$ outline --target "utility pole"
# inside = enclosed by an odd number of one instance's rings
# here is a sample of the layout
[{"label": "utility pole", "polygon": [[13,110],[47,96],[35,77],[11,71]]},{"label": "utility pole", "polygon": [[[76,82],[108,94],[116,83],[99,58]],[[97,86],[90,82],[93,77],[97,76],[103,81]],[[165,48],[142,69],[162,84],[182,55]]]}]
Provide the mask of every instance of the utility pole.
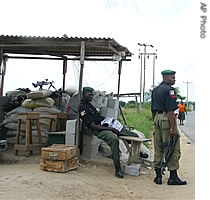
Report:
[{"label": "utility pole", "polygon": [[139,58],[141,59],[141,63],[140,74],[140,95],[139,108],[141,107],[142,97],[141,99],[142,93],[142,55],[141,57],[139,53]]},{"label": "utility pole", "polygon": [[187,84],[187,107],[189,107],[188,102],[188,85],[192,83],[192,82],[185,81],[187,82],[184,81],[182,82]]},{"label": "utility pole", "polygon": [[[153,56],[153,83],[152,86],[154,90],[155,82],[155,59],[157,59],[157,54],[156,52]],[[157,49],[156,50],[157,52]]]},{"label": "utility pole", "polygon": [[[145,100],[144,94],[145,96],[145,84],[146,80],[145,76],[146,72],[146,55],[147,55],[149,59],[149,55],[153,55],[153,81],[152,85],[154,90],[155,73],[155,59],[157,59],[157,53],[146,53],[146,47],[149,47],[147,46],[154,48],[154,46],[152,45],[142,44],[138,43],[139,46],[144,46],[144,53],[139,53],[139,58],[141,58],[141,63],[140,78],[140,105],[141,103],[141,99],[144,99],[143,100],[143,104]],[[144,65],[143,70],[142,69],[142,58],[144,55]],[[142,89],[142,71],[143,71],[143,92]],[[144,98],[141,98],[141,94],[143,97]]]},{"label": "utility pole", "polygon": [[[144,61],[143,76],[143,91],[141,91],[141,79],[140,82],[140,96],[142,93],[143,97],[143,104],[145,100],[144,96],[145,90],[145,79],[146,75],[145,77],[146,71],[145,72],[146,66],[146,53],[147,55],[146,51],[146,47],[153,47],[151,48],[155,47],[153,45],[143,44],[138,43],[139,46],[144,46],[144,54],[143,52],[144,57]],[[142,74],[140,76],[141,78],[142,76]],[[143,72],[142,71],[141,69],[141,73]]]}]

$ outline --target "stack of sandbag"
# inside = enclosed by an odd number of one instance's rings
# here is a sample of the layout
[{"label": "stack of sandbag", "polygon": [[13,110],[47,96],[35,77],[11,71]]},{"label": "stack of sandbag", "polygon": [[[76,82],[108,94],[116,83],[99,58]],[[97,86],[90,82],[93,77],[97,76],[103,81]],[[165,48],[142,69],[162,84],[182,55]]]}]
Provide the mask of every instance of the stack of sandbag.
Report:
[{"label": "stack of sandbag", "polygon": [[[26,108],[22,106],[20,106],[16,108],[7,113],[6,112],[5,118],[2,123],[2,124],[6,129],[7,127],[7,132],[6,134],[8,138],[15,137],[16,137],[18,123],[17,114],[18,113],[32,112],[32,109]],[[25,129],[25,125],[24,123],[21,127],[21,132],[26,130]],[[25,131],[24,133],[25,136]]]},{"label": "stack of sandbag", "polygon": [[[52,95],[52,91],[43,89],[43,90],[34,91],[30,93],[28,93],[27,98],[22,104],[22,106],[33,110],[33,112],[39,112],[40,114],[40,120],[41,132],[45,133],[44,134],[49,131],[50,122],[51,120],[50,115],[53,113],[60,113],[61,111],[57,108],[54,106],[55,102],[50,96]],[[53,124],[52,131],[55,131],[55,124]]]},{"label": "stack of sandbag", "polygon": [[26,97],[27,96],[27,92],[25,91],[19,90],[15,90],[13,91],[8,91],[4,94],[10,98],[12,99],[10,100],[14,100],[16,98],[14,97],[21,96],[25,96]]},{"label": "stack of sandbag", "polygon": [[[54,105],[54,100],[49,96],[53,95],[51,90],[37,90],[39,91],[34,91],[27,94],[27,99],[23,101],[22,105],[15,109],[7,113],[4,121],[3,122],[4,127],[8,129],[7,133],[7,137],[15,137],[17,132],[17,125],[18,121],[17,117],[17,113],[34,112],[39,112],[40,114],[40,123],[41,133],[43,137],[47,137],[45,133],[49,131],[50,122],[51,120],[50,115],[53,113],[58,113],[62,112]],[[25,120],[22,120],[21,126],[21,130],[20,134],[24,139],[25,135]],[[37,136],[36,124],[35,123],[32,127],[32,135],[36,135]],[[55,123],[53,123],[52,130],[53,131],[55,131]]]}]

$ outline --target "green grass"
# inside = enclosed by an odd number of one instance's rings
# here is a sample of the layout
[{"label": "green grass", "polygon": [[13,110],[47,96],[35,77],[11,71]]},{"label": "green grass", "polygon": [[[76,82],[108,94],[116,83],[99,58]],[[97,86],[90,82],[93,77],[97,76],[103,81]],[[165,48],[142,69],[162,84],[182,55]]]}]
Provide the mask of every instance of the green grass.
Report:
[{"label": "green grass", "polygon": [[[150,109],[147,107],[142,107],[139,112],[138,112],[136,108],[127,108],[123,107],[122,110],[127,122],[127,125],[131,127],[133,127],[137,130],[143,133],[145,133],[144,134],[146,138],[150,138],[151,137],[151,133],[153,124],[152,119],[152,115]],[[122,117],[121,115],[120,120],[121,121],[123,122]]]}]

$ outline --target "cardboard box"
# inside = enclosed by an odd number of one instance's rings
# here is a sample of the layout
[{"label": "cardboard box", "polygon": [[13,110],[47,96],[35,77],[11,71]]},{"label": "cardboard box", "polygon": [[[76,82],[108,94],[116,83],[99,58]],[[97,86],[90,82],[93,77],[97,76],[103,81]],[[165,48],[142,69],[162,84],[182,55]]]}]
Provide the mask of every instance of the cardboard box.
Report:
[{"label": "cardboard box", "polygon": [[58,144],[54,144],[48,147],[42,147],[41,152],[41,159],[55,161],[64,161],[77,157],[77,155],[78,147],[75,145],[68,145]]},{"label": "cardboard box", "polygon": [[67,160],[63,161],[58,161],[46,160],[42,159],[40,162],[40,169],[45,171],[58,172],[66,172],[77,168],[79,162],[77,157]]}]

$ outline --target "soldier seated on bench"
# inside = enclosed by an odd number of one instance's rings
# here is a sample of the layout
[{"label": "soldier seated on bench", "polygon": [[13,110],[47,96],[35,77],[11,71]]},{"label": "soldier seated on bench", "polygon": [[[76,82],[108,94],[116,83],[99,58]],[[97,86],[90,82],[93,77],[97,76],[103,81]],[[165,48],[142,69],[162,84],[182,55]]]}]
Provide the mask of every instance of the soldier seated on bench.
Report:
[{"label": "soldier seated on bench", "polygon": [[[105,117],[101,116],[94,106],[90,103],[92,102],[94,93],[93,94],[94,89],[90,87],[84,87],[83,90],[83,96],[80,103],[79,107],[79,111],[80,117],[85,125],[92,130],[92,134],[103,140],[110,146],[112,153],[112,158],[114,162],[115,168],[115,176],[119,178],[123,178],[123,173],[121,169],[120,160],[120,156],[119,143],[118,136],[123,135],[137,137],[139,136],[135,133],[123,127],[120,133],[117,129],[109,127],[103,126],[102,127],[101,122]],[[144,158],[145,158],[149,157],[147,153],[140,152],[140,156]]]}]

